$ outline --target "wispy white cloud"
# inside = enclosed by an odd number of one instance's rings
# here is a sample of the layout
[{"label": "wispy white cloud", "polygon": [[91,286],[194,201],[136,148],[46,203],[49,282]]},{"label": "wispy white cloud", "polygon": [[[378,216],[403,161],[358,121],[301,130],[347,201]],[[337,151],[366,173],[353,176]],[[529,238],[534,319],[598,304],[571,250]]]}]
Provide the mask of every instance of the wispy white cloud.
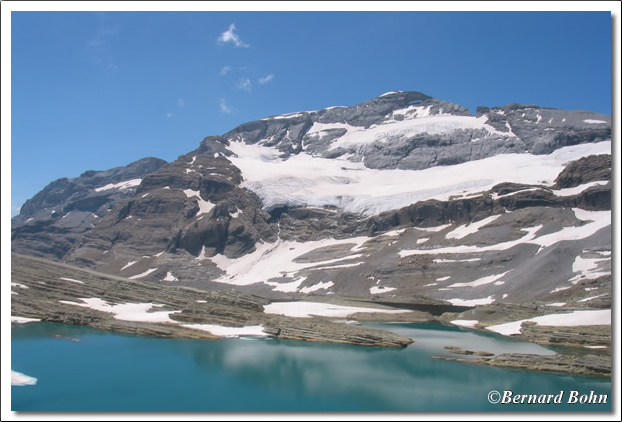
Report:
[{"label": "wispy white cloud", "polygon": [[219,37],[217,41],[222,44],[227,43],[232,43],[236,47],[249,47],[249,45],[241,40],[238,35],[234,33],[235,28],[235,24],[231,23],[227,31],[223,32]]},{"label": "wispy white cloud", "polygon": [[220,71],[220,75],[223,76],[225,76],[231,69],[231,67],[229,66],[224,66]]},{"label": "wispy white cloud", "polygon": [[169,112],[165,114],[166,119],[167,118],[171,118],[173,115],[174,114]]},{"label": "wispy white cloud", "polygon": [[222,98],[221,97],[219,106],[220,112],[224,113],[229,114],[233,112],[233,109],[226,104],[226,102],[225,98]]},{"label": "wispy white cloud", "polygon": [[269,82],[274,78],[274,74],[270,74],[262,78],[259,78],[258,81],[259,84],[264,84]]},{"label": "wispy white cloud", "polygon": [[177,107],[179,108],[183,108],[185,106],[185,102],[183,98],[179,98],[177,101]]},{"label": "wispy white cloud", "polygon": [[111,71],[116,71],[120,68],[115,61],[111,50],[111,43],[118,33],[119,32],[119,28],[110,24],[108,15],[102,12],[98,13],[99,24],[97,31],[92,39],[88,40],[85,44],[85,49],[96,64],[102,66]]},{"label": "wispy white cloud", "polygon": [[237,82],[236,86],[238,89],[246,91],[250,93],[252,89],[252,84],[249,78],[242,78]]}]

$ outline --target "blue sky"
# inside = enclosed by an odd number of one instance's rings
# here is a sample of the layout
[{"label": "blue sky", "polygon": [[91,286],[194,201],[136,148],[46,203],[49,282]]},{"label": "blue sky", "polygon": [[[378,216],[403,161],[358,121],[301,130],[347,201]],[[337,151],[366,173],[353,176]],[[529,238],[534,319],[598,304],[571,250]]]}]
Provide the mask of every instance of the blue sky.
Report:
[{"label": "blue sky", "polygon": [[[10,18],[10,60],[2,60],[3,75],[10,68],[10,155],[6,153],[7,142],[3,136],[3,157],[10,156],[11,179],[11,215],[15,215],[22,203],[59,177],[76,177],[86,170],[106,170],[152,155],[170,161],[196,148],[205,136],[222,134],[243,123],[276,114],[319,109],[335,105],[352,106],[392,90],[416,91],[462,105],[474,112],[477,105],[501,106],[512,102],[611,114],[611,12],[217,12],[46,12],[12,11]],[[3,128],[7,117],[3,100]]]}]

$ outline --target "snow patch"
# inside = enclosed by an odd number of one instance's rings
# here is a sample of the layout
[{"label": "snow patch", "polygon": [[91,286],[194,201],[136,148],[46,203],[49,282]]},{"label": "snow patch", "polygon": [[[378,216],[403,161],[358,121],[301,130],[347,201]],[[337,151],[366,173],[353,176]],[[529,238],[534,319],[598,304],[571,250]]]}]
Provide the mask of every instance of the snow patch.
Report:
[{"label": "snow patch", "polygon": [[380,97],[386,96],[389,95],[403,92],[401,91],[389,91],[391,92],[387,92],[379,96]]},{"label": "snow patch", "polygon": [[136,279],[144,277],[150,274],[158,269],[159,268],[150,268],[144,272],[127,278],[132,279]]},{"label": "snow patch", "polygon": [[37,322],[41,321],[41,319],[35,318],[19,317],[15,316],[11,316],[11,323],[15,323],[20,324],[32,322]]},{"label": "snow patch", "polygon": [[125,181],[114,184],[108,184],[104,186],[97,188],[93,189],[97,192],[113,189],[125,189],[140,185],[142,181],[142,179],[133,179],[131,180]]},{"label": "snow patch", "polygon": [[391,310],[366,307],[355,307],[339,305],[335,305],[327,303],[298,301],[296,302],[277,302],[264,306],[265,313],[270,314],[276,314],[301,318],[311,318],[312,316],[335,317],[347,317],[355,313],[383,313],[394,314],[411,312],[407,310]]},{"label": "snow patch", "polygon": [[229,327],[207,324],[182,324],[181,326],[192,329],[210,332],[213,335],[222,337],[235,338],[242,336],[265,337],[269,337],[263,330],[263,325],[238,327]]},{"label": "snow patch", "polygon": [[122,271],[127,268],[138,262],[139,261],[129,261],[125,266],[120,269],[120,271]]},{"label": "snow patch", "polygon": [[576,195],[581,193],[587,189],[594,186],[603,186],[610,182],[606,181],[595,181],[580,185],[575,187],[556,190],[551,190],[551,192],[557,196],[561,197],[566,196]]},{"label": "snow patch", "polygon": [[467,300],[457,298],[453,299],[447,299],[452,305],[461,306],[477,306],[489,304],[494,302],[494,296],[490,296],[488,297],[479,299],[475,299]]},{"label": "snow patch", "polygon": [[63,280],[72,282],[80,284],[86,284],[82,281],[70,278],[61,277],[60,279]]},{"label": "snow patch", "polygon": [[377,294],[388,293],[388,292],[396,290],[397,289],[392,287],[372,286],[370,289],[370,294]]},{"label": "snow patch", "polygon": [[481,260],[481,258],[469,258],[467,259],[459,259],[455,260],[449,259],[435,259],[434,258],[433,263],[453,263],[472,262],[476,262]]},{"label": "snow patch", "polygon": [[610,275],[611,271],[598,271],[601,262],[609,262],[610,258],[607,257],[603,258],[582,258],[581,256],[577,256],[574,261],[572,267],[573,273],[578,273],[569,280],[573,284],[577,284],[580,280],[596,279],[602,276]]},{"label": "snow patch", "polygon": [[310,293],[316,291],[325,289],[329,289],[330,287],[334,286],[334,284],[331,280],[327,282],[321,282],[311,286],[302,288],[299,291],[302,293]]},{"label": "snow patch", "polygon": [[438,232],[443,230],[451,226],[451,224],[444,224],[446,225],[442,225],[434,227],[417,227],[416,229],[421,231],[430,232]]},{"label": "snow patch", "polygon": [[477,232],[480,228],[485,226],[491,223],[502,215],[495,215],[483,219],[479,221],[466,224],[459,226],[455,229],[445,235],[446,239],[461,239],[469,235]]},{"label": "snow patch", "polygon": [[200,192],[196,190],[186,189],[182,192],[189,198],[196,197],[199,206],[199,210],[196,216],[209,213],[215,205],[208,201],[203,200],[200,195]]},{"label": "snow patch", "polygon": [[273,291],[276,291],[288,293],[292,293],[297,292],[301,285],[307,278],[303,276],[296,279],[288,283],[280,283],[276,282],[264,281],[264,283],[272,287],[273,287]]},{"label": "snow patch", "polygon": [[170,311],[148,312],[154,307],[158,307],[165,306],[149,303],[128,303],[111,305],[99,298],[79,298],[85,303],[80,303],[62,300],[58,300],[61,303],[89,308],[95,310],[106,312],[114,314],[114,318],[119,320],[139,322],[160,322],[178,323],[170,318],[169,314],[178,313],[182,311]]},{"label": "snow patch", "polygon": [[590,119],[586,119],[582,121],[585,123],[592,124],[608,124],[608,122],[601,120]]},{"label": "snow patch", "polygon": [[13,386],[17,386],[36,385],[37,381],[37,378],[32,377],[19,372],[18,372],[11,370],[11,385]]},{"label": "snow patch", "polygon": [[166,276],[161,280],[163,281],[178,281],[178,279],[169,271]]},{"label": "snow patch", "polygon": [[432,249],[416,249],[399,251],[398,254],[401,258],[414,255],[445,254],[459,254],[478,253],[492,251],[506,250],[523,243],[533,244],[541,246],[539,252],[544,248],[562,241],[570,241],[583,239],[592,235],[601,229],[611,225],[611,211],[587,211],[577,208],[572,209],[578,219],[587,223],[581,226],[576,226],[564,227],[559,231],[538,237],[536,237],[536,233],[542,228],[542,225],[520,229],[527,233],[519,239],[481,247],[462,245]]},{"label": "snow patch", "polygon": [[522,323],[528,321],[532,321],[544,326],[580,326],[603,325],[611,325],[611,309],[607,310],[576,311],[569,313],[559,313],[541,316],[487,327],[486,329],[505,335],[511,335],[520,334],[520,328]]},{"label": "snow patch", "polygon": [[471,328],[475,328],[475,326],[480,322],[477,320],[454,320],[449,322],[453,323],[452,324],[463,327]]},{"label": "snow patch", "polygon": [[[280,278],[286,276],[293,277],[301,270],[311,268],[313,269],[361,256],[355,251],[370,238],[364,237],[338,240],[334,239],[325,239],[317,241],[305,242],[284,241],[280,239],[273,243],[262,243],[257,245],[254,252],[235,259],[230,259],[223,255],[215,255],[209,259],[227,274],[215,280],[217,282],[241,286],[264,282],[270,286],[291,289],[298,280],[288,284],[268,282],[271,278]],[[350,250],[353,254],[339,258],[313,262],[295,262],[296,258],[316,249],[334,245],[342,245],[345,244],[354,244]]]},{"label": "snow patch", "polygon": [[510,270],[503,273],[480,278],[474,281],[470,282],[459,283],[455,283],[447,287],[453,288],[460,287],[475,287],[492,283],[500,279],[512,270]]},{"label": "snow patch", "polygon": [[606,294],[601,294],[599,295],[590,297],[579,300],[578,302],[585,302],[601,297],[608,295]]}]

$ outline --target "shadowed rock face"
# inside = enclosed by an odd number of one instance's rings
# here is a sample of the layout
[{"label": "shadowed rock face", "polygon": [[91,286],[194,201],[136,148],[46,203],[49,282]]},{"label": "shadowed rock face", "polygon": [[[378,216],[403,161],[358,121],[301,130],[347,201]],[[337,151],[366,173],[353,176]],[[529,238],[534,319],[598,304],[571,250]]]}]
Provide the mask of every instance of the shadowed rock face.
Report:
[{"label": "shadowed rock face", "polygon": [[[554,183],[533,184],[506,182],[466,195],[458,191],[445,200],[425,199],[372,215],[348,212],[338,206],[315,207],[286,204],[268,206],[262,202],[263,186],[247,184],[233,148],[238,142],[277,151],[279,161],[305,156],[338,159],[362,166],[351,171],[416,170],[455,165],[503,154],[548,154],[564,146],[596,143],[610,139],[610,117],[590,112],[557,110],[531,105],[511,104],[505,107],[479,108],[475,117],[463,107],[416,92],[390,93],[355,106],[296,113],[246,123],[223,135],[206,137],[197,149],[168,164],[153,158],[104,172],[87,172],[76,179],[58,179],[30,200],[12,222],[12,251],[55,259],[115,275],[173,286],[187,286],[218,291],[233,288],[272,298],[329,294],[376,298],[409,298],[422,296],[437,301],[465,301],[528,302],[537,297],[549,297],[556,288],[575,286],[569,281],[582,275],[575,263],[592,262],[594,271],[610,272],[611,226],[599,225],[574,210],[605,212],[611,209],[611,157],[605,153],[567,162]],[[557,233],[577,231],[584,226],[595,227],[591,233],[541,246],[537,239]],[[594,280],[587,273],[578,283]]]},{"label": "shadowed rock face", "polygon": [[569,188],[578,186],[589,182],[605,180],[611,180],[611,155],[594,155],[582,158],[569,164],[559,175],[555,181],[558,188]]}]

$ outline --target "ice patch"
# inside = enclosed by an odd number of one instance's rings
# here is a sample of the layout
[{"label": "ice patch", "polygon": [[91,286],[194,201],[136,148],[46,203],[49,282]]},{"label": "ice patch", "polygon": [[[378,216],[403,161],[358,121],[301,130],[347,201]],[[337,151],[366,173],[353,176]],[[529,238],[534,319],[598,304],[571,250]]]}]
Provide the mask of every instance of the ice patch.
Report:
[{"label": "ice patch", "polygon": [[31,377],[22,373],[11,370],[11,385],[13,386],[17,386],[36,385],[37,381],[37,378]]},{"label": "ice patch", "polygon": [[406,206],[416,202],[431,199],[445,200],[454,195],[468,195],[490,189],[497,183],[504,182],[539,184],[543,180],[554,180],[567,162],[588,155],[611,152],[611,141],[594,144],[583,144],[562,148],[549,155],[505,154],[451,166],[440,166],[422,170],[382,170],[365,168],[364,164],[352,162],[343,157],[327,159],[302,153],[285,159],[280,158],[281,153],[276,148],[232,142],[229,149],[237,155],[231,158],[233,164],[242,169],[244,180],[243,185],[258,194],[266,208],[284,205],[318,207],[331,206],[347,211],[370,215]]}]

